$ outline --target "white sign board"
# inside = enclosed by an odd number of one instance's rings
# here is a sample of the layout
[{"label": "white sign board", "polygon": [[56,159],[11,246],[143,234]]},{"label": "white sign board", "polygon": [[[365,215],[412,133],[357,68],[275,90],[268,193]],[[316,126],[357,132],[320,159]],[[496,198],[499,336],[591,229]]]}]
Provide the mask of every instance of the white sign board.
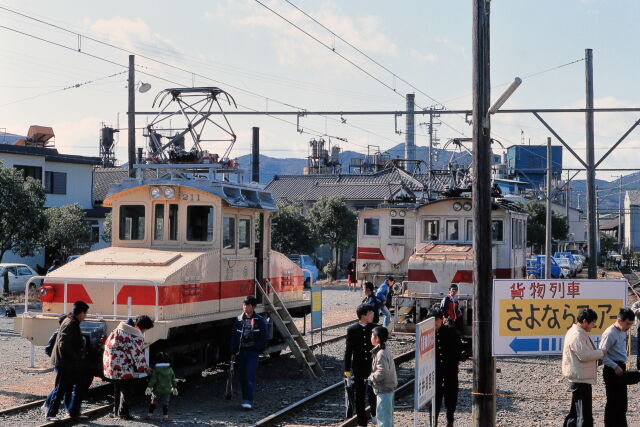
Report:
[{"label": "white sign board", "polygon": [[613,323],[621,307],[626,306],[627,280],[610,280],[550,279],[546,280],[528,279],[496,279],[493,283],[493,356],[561,354],[564,336],[569,328],[575,323],[579,312],[587,308],[594,309],[598,316],[596,325],[589,334],[597,347],[605,329]]},{"label": "white sign board", "polygon": [[414,405],[415,412],[419,410],[434,398],[436,380],[435,367],[436,363],[435,356],[435,342],[436,338],[435,329],[435,318],[432,317],[421,322],[416,325],[415,380]]}]

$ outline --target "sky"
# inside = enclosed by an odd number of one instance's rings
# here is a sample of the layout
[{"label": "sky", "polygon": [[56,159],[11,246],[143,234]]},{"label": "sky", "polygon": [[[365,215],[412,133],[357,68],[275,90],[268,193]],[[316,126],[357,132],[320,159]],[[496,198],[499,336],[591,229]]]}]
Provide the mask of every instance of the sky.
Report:
[{"label": "sky", "polygon": [[[151,90],[136,96],[137,111],[152,111],[155,95],[164,88],[179,86],[217,86],[232,94],[240,110],[280,111],[321,110],[404,110],[406,93],[414,93],[418,109],[438,104],[452,110],[471,108],[471,52],[472,4],[471,0],[425,1],[352,0],[348,1],[275,0],[145,1],[114,1],[106,2],[25,0],[11,3],[0,0],[0,130],[24,135],[31,124],[53,126],[58,150],[67,154],[97,155],[101,122],[122,129],[115,153],[120,162],[126,162],[127,91],[126,72],[129,51],[136,53],[136,83],[151,83]],[[496,99],[515,76],[523,78],[523,84],[502,108],[580,108],[585,106],[584,50],[593,48],[595,107],[640,107],[639,53],[640,0],[491,0],[491,68],[492,100]],[[298,129],[295,116],[230,116],[231,125],[238,137],[231,155],[239,156],[250,152],[251,126],[261,127],[261,153],[274,157],[307,157],[309,140],[323,135],[347,150],[366,152],[368,144],[386,149],[404,141],[404,117],[372,116],[325,117],[301,116]],[[492,117],[492,136],[506,147],[519,143],[544,144],[550,134],[531,114],[499,114]],[[597,113],[595,118],[596,160],[640,117],[639,113]],[[585,156],[584,113],[542,115],[545,119],[578,154]],[[603,168],[638,168],[636,150],[640,148],[639,128],[602,164]],[[462,116],[443,116],[437,134],[443,147],[451,138],[471,135],[471,129]],[[426,116],[416,117],[416,145],[427,145]],[[377,65],[294,8],[292,3],[377,62]],[[579,164],[565,149],[564,167],[575,167]],[[153,116],[137,116],[135,125],[142,129]],[[611,180],[614,172],[598,172],[599,179]],[[137,133],[137,145],[145,143],[141,129]],[[210,151],[222,153],[226,147],[208,146]],[[263,6],[260,2],[288,19],[288,23]],[[87,36],[108,43],[114,47],[91,41]]]}]

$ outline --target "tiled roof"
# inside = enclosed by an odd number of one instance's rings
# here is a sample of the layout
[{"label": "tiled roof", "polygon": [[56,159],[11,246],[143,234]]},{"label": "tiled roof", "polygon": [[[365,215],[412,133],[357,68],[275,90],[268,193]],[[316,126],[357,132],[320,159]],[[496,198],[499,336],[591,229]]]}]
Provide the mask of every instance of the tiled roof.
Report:
[{"label": "tiled roof", "polygon": [[[610,230],[617,229],[619,224],[617,216],[615,218],[603,219],[601,218],[599,221],[599,229],[602,230]],[[624,215],[621,220],[622,224],[624,224]]]},{"label": "tiled roof", "polygon": [[[103,202],[110,189],[110,185],[120,183],[123,179],[128,177],[128,167],[118,167],[108,168],[96,167],[94,169],[93,192],[93,202],[100,204]],[[143,169],[144,178],[155,178],[155,171],[148,169]]]},{"label": "tiled roof", "polygon": [[23,155],[41,156],[45,158],[46,161],[53,162],[72,163],[94,165],[100,164],[100,159],[97,157],[93,157],[74,155],[60,154],[57,149],[26,146],[21,146],[5,144],[0,144],[0,154],[3,153]]},{"label": "tiled roof", "polygon": [[[336,196],[342,196],[348,200],[386,200],[403,187],[412,191],[424,191],[426,187],[425,176],[414,177],[400,169],[390,168],[373,174],[308,175],[284,175],[276,176],[267,184],[266,189],[272,192],[273,196],[277,201],[286,200],[314,201],[323,197]],[[443,185],[434,180],[432,191],[444,191]]]},{"label": "tiled roof", "polygon": [[630,200],[630,204],[633,205],[640,205],[640,190],[627,190],[626,192]]}]

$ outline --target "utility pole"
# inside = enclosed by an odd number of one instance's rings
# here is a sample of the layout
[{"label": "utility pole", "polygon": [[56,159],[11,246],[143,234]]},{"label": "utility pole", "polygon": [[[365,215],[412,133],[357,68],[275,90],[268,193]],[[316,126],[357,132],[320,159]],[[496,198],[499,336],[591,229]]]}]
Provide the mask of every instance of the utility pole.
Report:
[{"label": "utility pole", "polygon": [[[587,194],[587,219],[589,247],[588,274],[589,279],[597,279],[597,242],[598,234],[596,212],[595,169],[594,163],[595,159],[594,148],[594,114],[592,110],[585,113],[586,131],[586,150]],[[585,67],[586,89],[586,109],[593,109],[593,72],[592,49],[585,49]]]},{"label": "utility pole", "polygon": [[546,190],[546,212],[545,243],[545,279],[551,278],[550,271],[550,262],[552,247],[552,219],[551,196],[552,170],[551,151],[551,137],[547,137],[547,163]]},{"label": "utility pole", "polygon": [[135,55],[129,55],[128,84],[128,113],[127,111],[128,119],[128,169],[129,177],[135,177],[135,172],[132,166],[136,163],[135,154]]},{"label": "utility pole", "polygon": [[473,12],[472,47],[473,67],[472,74],[473,96],[473,135],[473,182],[472,190],[474,267],[473,276],[474,289],[473,308],[473,366],[472,409],[473,425],[477,427],[495,427],[496,402],[495,397],[495,360],[492,354],[492,328],[491,323],[493,302],[491,236],[491,174],[490,153],[491,153],[489,108],[490,104],[490,61],[489,0],[472,0]]}]

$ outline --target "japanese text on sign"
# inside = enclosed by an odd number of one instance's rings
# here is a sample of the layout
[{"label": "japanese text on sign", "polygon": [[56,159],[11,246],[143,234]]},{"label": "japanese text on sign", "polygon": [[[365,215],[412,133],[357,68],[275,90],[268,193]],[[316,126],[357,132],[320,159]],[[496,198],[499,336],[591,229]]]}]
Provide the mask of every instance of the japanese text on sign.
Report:
[{"label": "japanese text on sign", "polygon": [[558,280],[496,279],[494,283],[493,318],[493,355],[530,354],[557,354],[562,352],[562,340],[567,331],[575,322],[580,311],[589,308],[594,310],[598,316],[596,324],[590,333],[592,339],[596,341],[602,333],[614,320],[620,308],[626,305],[627,282],[623,280]]},{"label": "japanese text on sign", "polygon": [[430,318],[416,325],[416,340],[415,393],[414,409],[418,410],[428,402],[432,400],[435,395],[435,385],[436,381],[435,374],[435,318]]}]

